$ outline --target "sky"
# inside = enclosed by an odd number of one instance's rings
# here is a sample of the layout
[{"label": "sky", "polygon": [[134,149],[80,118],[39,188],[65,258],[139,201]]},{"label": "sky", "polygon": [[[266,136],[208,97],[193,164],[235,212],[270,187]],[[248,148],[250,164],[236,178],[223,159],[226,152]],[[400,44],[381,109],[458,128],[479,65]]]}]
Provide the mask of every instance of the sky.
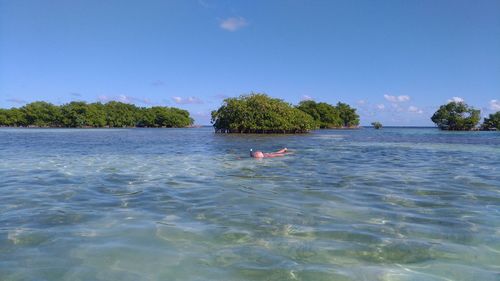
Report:
[{"label": "sky", "polygon": [[226,97],[235,97],[253,92],[262,92],[293,104],[307,99],[334,104],[340,101],[357,108],[363,126],[379,120],[383,125],[417,126],[433,126],[430,118],[437,108],[451,100],[463,101],[481,110],[483,116],[500,110],[500,0],[422,0],[353,0],[276,1],[150,0],[140,1],[124,0],[0,0],[0,108],[19,107],[29,102],[41,100],[61,105],[77,99],[89,102],[116,100],[147,107],[158,105],[188,109],[198,125],[210,125],[210,111],[217,109]]}]

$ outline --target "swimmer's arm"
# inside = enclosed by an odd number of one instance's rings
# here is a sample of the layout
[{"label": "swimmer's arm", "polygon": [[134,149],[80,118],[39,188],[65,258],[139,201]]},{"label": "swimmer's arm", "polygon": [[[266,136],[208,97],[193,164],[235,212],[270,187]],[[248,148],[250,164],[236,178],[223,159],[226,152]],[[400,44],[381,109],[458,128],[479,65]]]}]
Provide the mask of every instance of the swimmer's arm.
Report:
[{"label": "swimmer's arm", "polygon": [[286,155],[283,153],[267,153],[263,155],[267,158],[282,157]]}]

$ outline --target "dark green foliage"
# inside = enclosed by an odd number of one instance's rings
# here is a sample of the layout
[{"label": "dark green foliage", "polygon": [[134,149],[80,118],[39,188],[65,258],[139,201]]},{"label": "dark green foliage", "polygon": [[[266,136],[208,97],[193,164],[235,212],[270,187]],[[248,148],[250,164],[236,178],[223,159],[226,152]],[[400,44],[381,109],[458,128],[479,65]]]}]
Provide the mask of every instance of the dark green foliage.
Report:
[{"label": "dark green foliage", "polygon": [[105,109],[105,105],[101,103],[92,103],[87,106],[86,114],[87,126],[94,127],[103,127],[107,125],[106,118],[107,114]]},{"label": "dark green foliage", "polygon": [[337,110],[339,111],[339,115],[343,123],[344,128],[345,127],[356,127],[359,125],[360,119],[359,121],[359,116],[356,112],[356,108],[351,108],[349,105],[344,103],[338,102],[336,106]]},{"label": "dark green foliage", "polygon": [[490,114],[488,118],[484,118],[484,121],[481,127],[484,130],[500,130],[500,111],[497,112],[493,114]]},{"label": "dark green foliage", "polygon": [[445,130],[470,130],[474,129],[480,120],[480,111],[473,108],[462,102],[449,102],[448,104],[440,106],[440,107],[434,114],[431,119],[440,129]]},{"label": "dark green foliage", "polygon": [[256,94],[243,95],[238,98],[229,98],[225,99],[223,105],[217,110],[212,112],[212,123],[216,132],[227,133],[304,133],[316,127],[313,118],[304,112],[279,99],[272,98],[264,94]]},{"label": "dark green foliage", "polygon": [[84,102],[79,102],[75,101],[61,106],[56,106],[46,102],[34,102],[26,105],[20,108],[0,109],[0,126],[25,126],[48,127],[158,127],[186,127],[193,124],[193,120],[189,115],[188,111],[176,108],[163,107],[141,108],[134,105],[113,101],[105,104],[97,103],[88,104]]},{"label": "dark green foliage", "polygon": [[335,106],[322,102],[317,103],[311,100],[309,100],[300,102],[297,108],[312,116],[315,122],[315,128],[334,128],[351,127],[355,127],[359,125],[359,117],[356,113],[356,109],[351,108],[349,105],[340,102]]},{"label": "dark green foliage", "polygon": [[187,124],[186,126],[192,125],[193,121],[190,117],[188,111],[175,108],[172,108],[156,106],[157,107],[145,108],[141,109],[139,121],[139,126],[146,127],[177,127],[173,124]]},{"label": "dark green foliage", "polygon": [[60,126],[61,114],[60,108],[50,103],[39,101],[25,105],[21,109],[25,114],[27,124],[40,127],[55,126]]},{"label": "dark green foliage", "polygon": [[82,127],[87,125],[87,104],[84,102],[71,102],[71,103],[61,106],[62,124],[68,127]]},{"label": "dark green foliage", "polygon": [[73,102],[61,106],[62,124],[63,127],[103,127],[107,125],[106,120],[106,112],[103,105],[99,103],[86,104],[85,102]]},{"label": "dark green foliage", "polygon": [[382,124],[380,122],[376,121],[377,122],[372,122],[371,124],[375,129],[379,129],[382,128]]},{"label": "dark green foliage", "polygon": [[129,104],[113,101],[112,101],[105,104],[104,106],[106,114],[106,123],[111,127],[132,127],[136,125],[136,115],[138,109],[135,105]]},{"label": "dark green foliage", "polygon": [[7,112],[9,112],[5,109],[0,109],[0,124],[6,124],[7,122]]},{"label": "dark green foliage", "polygon": [[26,118],[26,114],[21,110],[16,108],[11,108],[13,109],[0,109],[0,126],[26,126],[27,122]]}]

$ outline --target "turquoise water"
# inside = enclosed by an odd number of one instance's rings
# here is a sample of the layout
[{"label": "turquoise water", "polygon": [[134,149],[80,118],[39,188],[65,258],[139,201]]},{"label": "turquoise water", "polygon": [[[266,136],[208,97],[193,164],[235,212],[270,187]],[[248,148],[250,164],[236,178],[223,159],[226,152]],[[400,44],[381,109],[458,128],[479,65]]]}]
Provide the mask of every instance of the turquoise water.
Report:
[{"label": "turquoise water", "polygon": [[[209,128],[195,129],[0,129],[0,280],[348,280],[500,280],[500,132],[441,132],[435,129],[327,130],[304,135],[271,136],[253,135],[217,135]],[[282,158],[256,160],[248,157],[249,148],[270,151],[287,147],[295,153]]]}]

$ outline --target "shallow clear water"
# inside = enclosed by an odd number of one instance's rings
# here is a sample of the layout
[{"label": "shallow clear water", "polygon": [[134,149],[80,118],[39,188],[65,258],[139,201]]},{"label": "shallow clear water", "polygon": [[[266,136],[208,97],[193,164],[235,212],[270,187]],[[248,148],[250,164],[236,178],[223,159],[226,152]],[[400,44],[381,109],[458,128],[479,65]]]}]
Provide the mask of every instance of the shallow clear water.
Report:
[{"label": "shallow clear water", "polygon": [[[304,135],[271,136],[253,135],[217,135],[209,128],[195,129],[0,129],[0,280],[337,280],[500,280],[500,132],[441,132],[435,129],[327,130]],[[248,157],[249,148],[270,151],[288,146],[295,153],[282,158],[256,160]]]}]

